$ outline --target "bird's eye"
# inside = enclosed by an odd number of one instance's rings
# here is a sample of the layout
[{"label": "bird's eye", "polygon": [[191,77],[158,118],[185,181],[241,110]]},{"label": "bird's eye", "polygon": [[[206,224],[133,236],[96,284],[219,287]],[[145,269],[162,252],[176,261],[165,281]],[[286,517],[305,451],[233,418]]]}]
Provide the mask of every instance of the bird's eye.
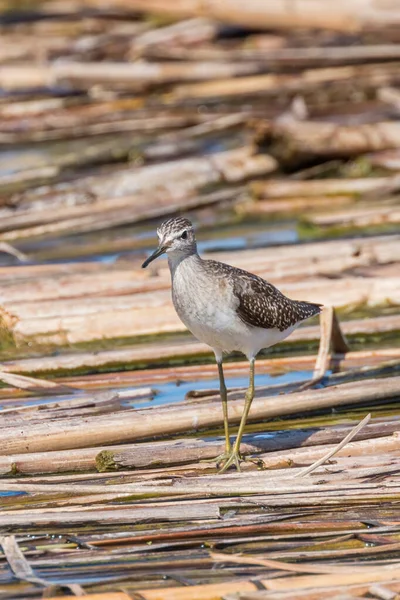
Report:
[{"label": "bird's eye", "polygon": [[181,234],[180,239],[187,239],[188,233],[189,232],[185,231]]}]

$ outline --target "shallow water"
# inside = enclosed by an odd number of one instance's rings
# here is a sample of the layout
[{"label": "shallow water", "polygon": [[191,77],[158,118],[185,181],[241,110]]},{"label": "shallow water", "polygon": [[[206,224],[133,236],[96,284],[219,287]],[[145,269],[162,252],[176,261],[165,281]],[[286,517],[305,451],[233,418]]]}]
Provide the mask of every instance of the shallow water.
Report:
[{"label": "shallow water", "polygon": [[[123,404],[131,407],[144,408],[150,406],[160,406],[172,403],[176,403],[184,401],[188,392],[195,390],[197,391],[202,390],[219,389],[219,381],[217,377],[210,379],[202,379],[197,381],[171,382],[159,385],[153,388],[156,393],[153,399],[145,399],[142,401],[135,399],[131,401],[128,398]],[[255,387],[262,386],[280,384],[285,384],[309,379],[312,375],[312,371],[292,371],[275,377],[268,374],[260,374],[255,376]],[[236,388],[245,388],[248,384],[248,377],[226,377],[226,385],[228,390]],[[124,387],[124,394],[128,390]]]},{"label": "shallow water", "polygon": [[[299,239],[295,228],[287,227],[287,228],[268,230],[241,235],[235,235],[217,240],[212,238],[210,239],[204,239],[198,242],[198,250],[200,254],[205,254],[213,252],[242,250],[260,248],[275,245],[296,243]],[[112,264],[117,260],[125,256],[150,253],[154,250],[154,242],[153,244],[137,250],[98,255],[93,255],[83,260],[92,260],[100,262],[104,264]],[[154,237],[151,237],[152,242]]]},{"label": "shallow water", "polygon": [[[135,225],[98,232],[96,237],[92,234],[45,239],[32,239],[19,242],[15,245],[31,258],[32,262],[47,263],[86,262],[99,262],[105,264],[111,264],[120,259],[125,259],[141,257],[152,252],[157,244],[156,225],[152,223],[143,226]],[[291,220],[269,225],[265,222],[233,224],[227,227],[209,227],[199,231],[198,236],[198,248],[200,253],[258,248],[284,244],[290,244],[298,242],[299,238],[295,221]]]},{"label": "shallow water", "polygon": [[[183,402],[188,392],[202,390],[219,389],[219,382],[218,378],[201,379],[181,382],[176,380],[161,384],[153,385],[107,388],[103,388],[96,390],[88,390],[88,396],[93,392],[113,391],[116,393],[120,392],[123,399],[122,405],[131,408],[143,408]],[[309,379],[312,375],[312,371],[291,371],[280,375],[258,374],[255,378],[256,387],[261,386],[290,383]],[[13,406],[35,406],[44,405],[55,402],[59,403],[76,398],[74,394],[61,395],[50,395],[42,397],[29,398],[17,401],[14,404],[10,402],[0,404],[0,410],[12,408]],[[236,388],[245,388],[248,384],[248,378],[240,375],[235,377],[226,377],[226,383],[228,390]],[[144,387],[151,387],[154,391],[154,397],[141,399],[137,397],[130,399],[129,394]]]},{"label": "shallow water", "polygon": [[213,238],[199,241],[198,246],[200,252],[210,252],[230,250],[238,250],[263,247],[272,245],[287,244],[291,244],[298,241],[298,235],[295,226],[288,225],[269,229],[265,225],[262,230],[253,228],[251,231],[245,232],[241,235],[233,235],[229,237],[218,239]]}]

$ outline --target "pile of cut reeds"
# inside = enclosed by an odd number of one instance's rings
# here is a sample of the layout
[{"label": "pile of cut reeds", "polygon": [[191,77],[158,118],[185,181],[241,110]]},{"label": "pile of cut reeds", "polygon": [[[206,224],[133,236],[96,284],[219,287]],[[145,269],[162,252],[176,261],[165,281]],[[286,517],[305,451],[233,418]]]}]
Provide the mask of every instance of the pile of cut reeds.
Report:
[{"label": "pile of cut reeds", "polygon": [[[12,597],[39,596],[44,588],[73,584],[75,593],[95,593],[123,588],[128,594],[138,592],[145,598],[225,598],[231,591],[246,593],[256,591],[259,580],[266,590],[301,594],[306,586],[322,599],[326,587],[333,591],[364,589],[381,582],[395,590],[399,587],[397,503],[399,499],[398,462],[400,444],[397,402],[399,391],[399,358],[387,361],[384,353],[351,353],[344,364],[352,370],[328,377],[325,388],[296,392],[296,385],[259,387],[242,450],[252,461],[244,463],[243,472],[217,475],[210,459],[223,448],[223,438],[211,434],[210,428],[222,426],[220,403],[215,390],[204,391],[201,399],[188,398],[184,404],[135,409],[125,406],[127,397],[139,403],[153,394],[150,388],[123,391],[133,374],[118,382],[116,377],[102,375],[102,380],[84,377],[53,382],[6,373],[2,375],[11,387],[1,393],[2,456],[0,460],[0,541],[3,551],[0,573],[5,593]],[[229,406],[232,423],[237,422],[243,407],[243,390],[231,391]],[[197,367],[185,367],[185,377],[193,377]],[[271,359],[262,366],[275,368]],[[369,360],[370,367],[355,366]],[[166,368],[163,377],[172,376]],[[48,397],[50,389],[57,400]],[[107,391],[111,383],[115,392]]]},{"label": "pile of cut reeds", "polygon": [[[366,0],[323,2],[161,0],[89,0],[79,3],[51,0],[31,4],[27,13],[16,3],[0,2],[0,402],[0,600],[74,595],[101,600],[194,600],[321,600],[327,598],[396,598],[400,591],[399,535],[400,377],[400,237],[399,233],[400,145],[400,3]],[[326,376],[313,389],[300,389],[313,372],[320,333],[316,319],[298,329],[284,344],[256,361],[257,389],[242,447],[243,471],[218,475],[212,459],[223,450],[222,413],[217,386],[217,372],[210,349],[187,334],[171,306],[169,269],[162,258],[145,271],[139,267],[155,242],[155,227],[167,216],[183,213],[194,221],[202,253],[261,275],[291,297],[336,306],[351,351],[331,354]],[[232,436],[242,415],[248,364],[234,355],[226,364]]]}]

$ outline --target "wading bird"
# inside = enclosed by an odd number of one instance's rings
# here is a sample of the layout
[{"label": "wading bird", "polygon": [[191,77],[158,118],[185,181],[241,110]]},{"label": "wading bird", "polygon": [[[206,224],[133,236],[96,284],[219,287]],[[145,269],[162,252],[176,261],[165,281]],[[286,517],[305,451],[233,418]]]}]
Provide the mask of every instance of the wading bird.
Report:
[{"label": "wading bird", "polygon": [[[216,458],[217,466],[222,465],[220,472],[224,472],[233,464],[240,471],[240,444],[254,395],[254,376],[255,358],[260,350],[274,345],[289,336],[301,322],[321,312],[321,305],[289,299],[271,284],[259,277],[244,270],[213,260],[204,260],[198,255],[194,228],[187,218],[177,217],[166,220],[158,229],[159,247],[143,262],[143,268],[163,253],[167,254],[172,283],[172,298],[177,313],[184,324],[198,340],[207,344],[213,349],[217,361],[223,410],[225,441],[225,453]],[[227,394],[222,366],[223,352],[239,351],[246,355],[250,363],[249,385],[245,397],[245,405],[236,439],[232,447],[229,435]]]}]

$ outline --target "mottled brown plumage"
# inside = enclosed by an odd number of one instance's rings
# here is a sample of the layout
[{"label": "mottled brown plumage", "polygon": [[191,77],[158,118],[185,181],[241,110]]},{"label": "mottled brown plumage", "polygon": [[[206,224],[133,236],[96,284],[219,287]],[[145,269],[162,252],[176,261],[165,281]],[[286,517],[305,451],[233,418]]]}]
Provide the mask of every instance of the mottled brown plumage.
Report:
[{"label": "mottled brown plumage", "polygon": [[281,332],[291,327],[302,321],[320,313],[322,305],[301,301],[291,300],[270,283],[257,276],[246,271],[217,261],[209,260],[203,262],[204,268],[215,276],[229,279],[233,286],[233,292],[239,301],[239,305],[236,311],[241,320],[248,325],[267,329],[278,328]]}]

